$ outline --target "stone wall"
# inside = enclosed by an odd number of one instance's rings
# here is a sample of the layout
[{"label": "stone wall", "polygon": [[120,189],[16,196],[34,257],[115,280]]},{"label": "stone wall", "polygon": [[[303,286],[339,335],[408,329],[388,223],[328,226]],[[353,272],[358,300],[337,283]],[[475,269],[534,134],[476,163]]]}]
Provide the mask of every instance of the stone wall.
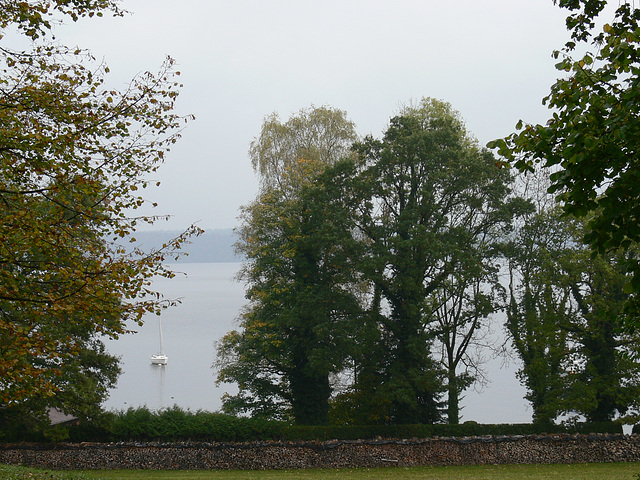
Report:
[{"label": "stone wall", "polygon": [[342,441],[307,443],[268,442],[260,443],[139,443],[34,445],[30,444],[0,445],[0,463],[62,469],[272,469],[455,465],[478,464],[636,462],[640,461],[640,435],[572,435],[558,435],[496,436],[465,438],[441,438],[404,440]]}]

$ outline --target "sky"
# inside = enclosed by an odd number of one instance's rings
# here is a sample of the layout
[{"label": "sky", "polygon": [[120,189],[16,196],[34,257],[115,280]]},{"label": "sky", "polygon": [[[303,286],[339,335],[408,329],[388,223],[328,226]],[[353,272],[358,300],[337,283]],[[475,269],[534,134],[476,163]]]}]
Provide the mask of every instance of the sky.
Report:
[{"label": "sky", "polygon": [[551,54],[569,38],[564,25],[565,12],[548,0],[386,0],[234,0],[123,0],[122,6],[131,13],[122,18],[96,17],[57,27],[55,33],[60,43],[85,48],[110,65],[109,83],[124,90],[130,78],[145,71],[157,71],[167,54],[176,60],[184,86],[177,104],[177,113],[195,115],[153,179],[162,185],[146,194],[148,200],[159,204],[151,213],[172,215],[170,221],[154,225],[154,230],[183,229],[194,223],[205,229],[231,228],[238,224],[239,207],[254,200],[259,186],[248,157],[249,143],[258,136],[264,117],[276,111],[284,121],[304,107],[327,106],[344,110],[362,135],[380,136],[400,106],[427,96],[450,102],[466,121],[467,129],[482,143],[511,134],[519,119],[534,123],[545,122],[550,113],[541,101],[558,75]]}]

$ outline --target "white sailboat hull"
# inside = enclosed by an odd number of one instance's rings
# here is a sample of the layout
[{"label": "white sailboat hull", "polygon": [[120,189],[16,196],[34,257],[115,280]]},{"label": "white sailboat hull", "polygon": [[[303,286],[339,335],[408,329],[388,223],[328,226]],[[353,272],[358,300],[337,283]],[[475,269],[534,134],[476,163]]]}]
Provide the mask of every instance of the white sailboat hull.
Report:
[{"label": "white sailboat hull", "polygon": [[159,365],[166,365],[168,362],[168,358],[166,355],[160,354],[153,354],[155,355],[151,355],[150,360],[152,364]]}]

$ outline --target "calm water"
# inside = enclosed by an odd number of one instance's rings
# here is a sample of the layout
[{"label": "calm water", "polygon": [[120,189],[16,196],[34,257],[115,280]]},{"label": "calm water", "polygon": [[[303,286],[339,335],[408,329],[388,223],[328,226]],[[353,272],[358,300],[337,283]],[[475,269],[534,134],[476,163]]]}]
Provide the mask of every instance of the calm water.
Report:
[{"label": "calm water", "polygon": [[235,320],[245,302],[243,284],[233,280],[240,266],[239,263],[189,263],[171,266],[176,271],[186,273],[169,280],[160,277],[153,285],[168,298],[182,298],[182,304],[166,309],[161,316],[165,350],[169,360],[167,366],[155,366],[150,363],[149,356],[159,350],[158,316],[150,315],[142,327],[137,327],[138,333],[107,342],[107,347],[112,354],[121,356],[123,372],[104,407],[117,409],[145,405],[153,409],[177,405],[194,410],[218,410],[222,404],[220,398],[225,391],[233,391],[232,386],[216,387],[212,364],[215,358],[214,343],[235,326]]},{"label": "calm water", "polygon": [[[221,407],[221,396],[226,392],[236,392],[232,385],[215,386],[215,371],[211,368],[215,358],[215,343],[227,332],[235,327],[240,310],[245,303],[243,284],[233,279],[240,267],[240,263],[195,263],[174,265],[174,270],[186,273],[170,280],[160,279],[153,285],[168,298],[182,298],[182,304],[163,311],[162,318],[165,352],[169,358],[168,366],[150,365],[149,356],[159,350],[158,318],[150,315],[142,327],[137,327],[138,333],[106,343],[110,352],[121,357],[123,372],[117,385],[104,405],[108,409],[123,409],[145,405],[153,409],[177,405],[186,409],[215,411]],[[472,390],[466,393],[463,402],[462,420],[473,420],[484,423],[505,423],[530,422],[532,413],[523,399],[524,391],[515,377],[515,365],[504,369],[501,358],[487,363],[491,384],[479,393]]]}]

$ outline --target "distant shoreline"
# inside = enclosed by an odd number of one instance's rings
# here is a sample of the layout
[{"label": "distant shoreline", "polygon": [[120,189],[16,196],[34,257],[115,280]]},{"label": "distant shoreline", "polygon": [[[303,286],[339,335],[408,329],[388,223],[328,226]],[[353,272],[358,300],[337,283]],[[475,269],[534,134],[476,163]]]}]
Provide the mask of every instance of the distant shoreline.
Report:
[{"label": "distant shoreline", "polygon": [[[220,229],[207,230],[201,235],[190,240],[188,244],[184,245],[183,250],[189,255],[182,255],[177,261],[171,263],[227,263],[242,262],[244,257],[235,253],[234,245],[237,239],[232,228]],[[135,232],[135,245],[146,251],[159,248],[165,243],[181,234],[181,231],[173,230],[167,230],[163,231],[143,231]]]}]

